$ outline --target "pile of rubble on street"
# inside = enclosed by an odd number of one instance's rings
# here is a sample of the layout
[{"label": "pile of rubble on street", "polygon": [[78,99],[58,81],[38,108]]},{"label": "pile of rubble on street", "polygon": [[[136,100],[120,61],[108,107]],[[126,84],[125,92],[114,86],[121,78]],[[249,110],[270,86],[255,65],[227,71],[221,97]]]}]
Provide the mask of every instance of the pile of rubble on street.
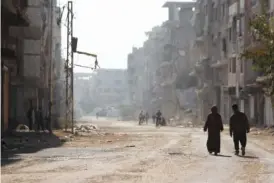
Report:
[{"label": "pile of rubble on street", "polygon": [[272,127],[260,128],[251,128],[250,131],[252,135],[269,135],[274,136],[274,126],[270,126]]},{"label": "pile of rubble on street", "polygon": [[81,124],[83,125],[75,125],[74,128],[75,135],[84,135],[82,136],[86,135],[95,134],[99,134],[99,130],[98,126],[90,124],[84,124],[86,125]]}]

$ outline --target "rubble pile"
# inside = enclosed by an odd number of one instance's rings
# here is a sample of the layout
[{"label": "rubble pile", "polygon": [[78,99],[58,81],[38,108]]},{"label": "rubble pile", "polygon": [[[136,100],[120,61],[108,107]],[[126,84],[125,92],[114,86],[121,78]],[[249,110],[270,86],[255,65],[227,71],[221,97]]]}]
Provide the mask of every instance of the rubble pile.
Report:
[{"label": "rubble pile", "polygon": [[256,135],[270,135],[274,136],[274,126],[269,127],[261,128],[257,128],[255,127],[250,129],[251,134]]},{"label": "rubble pile", "polygon": [[85,125],[81,125],[79,126],[75,125],[74,127],[74,131],[76,135],[92,134],[96,134],[100,133],[97,131],[99,130],[97,126],[89,124]]},{"label": "rubble pile", "polygon": [[19,124],[16,128],[15,131],[20,132],[29,132],[30,130],[28,126],[23,124]]}]

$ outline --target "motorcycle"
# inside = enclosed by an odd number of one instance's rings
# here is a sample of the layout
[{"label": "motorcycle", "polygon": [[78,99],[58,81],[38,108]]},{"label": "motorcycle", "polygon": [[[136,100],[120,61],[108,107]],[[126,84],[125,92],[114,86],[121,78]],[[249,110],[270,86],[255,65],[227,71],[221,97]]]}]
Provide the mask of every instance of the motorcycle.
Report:
[{"label": "motorcycle", "polygon": [[144,117],[140,117],[139,120],[139,125],[142,125],[145,121],[145,117],[143,116]]},{"label": "motorcycle", "polygon": [[156,126],[157,127],[162,126],[166,126],[166,121],[164,117],[156,117],[156,124],[155,122]]}]

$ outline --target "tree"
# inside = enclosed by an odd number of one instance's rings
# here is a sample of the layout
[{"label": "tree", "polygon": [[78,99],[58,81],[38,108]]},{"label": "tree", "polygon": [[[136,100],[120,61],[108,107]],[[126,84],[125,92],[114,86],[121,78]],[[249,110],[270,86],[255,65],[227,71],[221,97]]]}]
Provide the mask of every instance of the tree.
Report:
[{"label": "tree", "polygon": [[273,20],[269,18],[269,17],[265,12],[260,15],[256,15],[255,18],[250,21],[250,30],[256,44],[256,46],[251,47],[245,49],[241,56],[247,60],[252,60],[253,64],[253,69],[263,74],[264,75],[260,78],[264,78],[259,81],[263,86],[266,95],[271,96],[272,100],[274,96],[274,33]]}]

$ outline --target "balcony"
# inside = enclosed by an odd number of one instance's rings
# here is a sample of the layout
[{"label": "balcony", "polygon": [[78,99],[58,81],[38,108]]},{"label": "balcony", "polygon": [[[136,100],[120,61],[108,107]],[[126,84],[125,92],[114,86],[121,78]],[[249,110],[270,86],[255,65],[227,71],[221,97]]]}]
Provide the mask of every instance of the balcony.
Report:
[{"label": "balcony", "polygon": [[[228,73],[228,86],[232,87],[236,87],[237,83],[237,80],[236,73]],[[239,84],[240,86],[244,86],[244,75],[242,72],[240,75],[240,80]]]}]

